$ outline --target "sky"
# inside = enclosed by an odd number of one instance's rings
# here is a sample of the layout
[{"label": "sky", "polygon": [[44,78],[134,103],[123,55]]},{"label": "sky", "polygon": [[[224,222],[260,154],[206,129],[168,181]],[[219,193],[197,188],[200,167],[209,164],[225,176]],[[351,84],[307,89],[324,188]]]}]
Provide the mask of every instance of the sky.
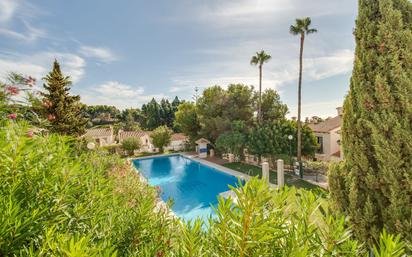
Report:
[{"label": "sky", "polygon": [[54,58],[59,61],[65,75],[69,75],[73,82],[71,93],[80,95],[82,102],[92,105],[100,104],[113,105],[121,109],[140,106],[153,98],[159,99],[164,98],[173,99],[176,95],[182,99],[191,100],[196,86],[201,90],[213,85],[227,86],[232,83],[241,83],[258,87],[258,68],[250,65],[250,59],[257,51],[264,50],[273,57],[263,68],[263,89],[270,88],[277,90],[283,102],[289,106],[289,117],[297,116],[297,93],[299,37],[289,34],[289,26],[298,18],[309,16],[318,33],[310,35],[305,39],[302,93],[302,117],[314,116],[327,117],[336,115],[336,107],[341,106],[349,87],[355,46],[353,32],[357,9],[357,1],[353,0],[180,0],[154,0],[150,1],[134,0],[67,0],[0,0],[0,77],[5,78],[8,72],[12,71],[36,77],[40,88],[42,78],[50,71]]}]

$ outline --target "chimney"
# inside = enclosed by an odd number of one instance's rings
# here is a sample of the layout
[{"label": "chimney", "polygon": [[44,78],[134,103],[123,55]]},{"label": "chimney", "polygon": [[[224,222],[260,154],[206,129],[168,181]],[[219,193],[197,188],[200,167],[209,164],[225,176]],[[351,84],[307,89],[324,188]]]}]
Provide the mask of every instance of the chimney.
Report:
[{"label": "chimney", "polygon": [[344,108],[340,107],[335,108],[337,109],[337,114],[338,116],[342,116],[343,114],[343,109]]}]

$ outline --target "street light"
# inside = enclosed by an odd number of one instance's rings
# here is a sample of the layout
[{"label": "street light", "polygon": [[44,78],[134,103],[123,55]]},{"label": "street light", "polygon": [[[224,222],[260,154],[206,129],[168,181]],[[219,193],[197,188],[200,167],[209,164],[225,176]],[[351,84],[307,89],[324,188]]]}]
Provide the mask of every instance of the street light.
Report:
[{"label": "street light", "polygon": [[291,145],[293,137],[292,135],[288,135],[289,143],[290,147],[289,152],[290,164],[293,170],[292,152],[291,154],[292,145]]}]

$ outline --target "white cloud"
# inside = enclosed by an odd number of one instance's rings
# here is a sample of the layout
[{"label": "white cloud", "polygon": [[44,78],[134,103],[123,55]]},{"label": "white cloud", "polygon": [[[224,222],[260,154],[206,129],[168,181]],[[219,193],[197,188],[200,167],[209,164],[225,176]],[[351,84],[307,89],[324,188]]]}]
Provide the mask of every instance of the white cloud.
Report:
[{"label": "white cloud", "polygon": [[0,35],[16,40],[17,43],[29,43],[33,42],[42,37],[46,37],[47,33],[44,29],[38,28],[33,25],[33,18],[38,16],[40,13],[44,13],[44,11],[40,11],[35,7],[31,4],[24,0],[0,0]]},{"label": "white cloud", "polygon": [[92,89],[87,91],[83,90],[80,94],[83,102],[92,105],[114,105],[120,109],[133,108],[139,107],[143,104],[149,102],[153,98],[158,100],[162,98],[167,98],[167,96],[160,94],[145,94],[143,87],[138,87],[118,82],[119,81],[108,81],[96,86]]},{"label": "white cloud", "polygon": [[116,98],[124,98],[140,96],[143,94],[144,90],[142,87],[134,88],[132,86],[120,83],[121,82],[113,81],[108,81],[96,87],[95,91],[99,92],[103,95],[110,96]]},{"label": "white cloud", "polygon": [[61,65],[62,70],[64,74],[70,76],[74,84],[84,77],[86,63],[84,59],[74,54],[61,52],[41,52],[31,55],[10,54],[6,55],[0,55],[0,70],[4,73],[0,76],[6,76],[8,72],[16,72],[33,76],[39,80],[43,77],[51,70],[54,59],[57,59]]},{"label": "white cloud", "polygon": [[18,32],[14,30],[6,28],[7,27],[1,28],[0,29],[0,34],[16,40],[19,42],[23,42],[24,43],[36,41],[38,39],[42,37],[45,37],[47,34],[44,30],[37,28],[32,27],[31,25],[24,21],[23,20],[24,27],[25,25],[26,30],[22,32]]},{"label": "white cloud", "polygon": [[94,58],[100,61],[107,63],[115,61],[118,59],[116,55],[108,48],[102,47],[82,46],[79,51],[83,55],[87,57]]},{"label": "white cloud", "polygon": [[[217,84],[223,86],[233,83],[242,83],[248,85],[254,85],[256,89],[258,85],[258,72],[257,68],[248,64],[248,59],[235,58],[241,53],[248,52],[254,53],[248,50],[238,49],[234,51],[226,50],[222,50],[221,53],[216,53],[216,59],[223,60],[227,54],[235,57],[233,59],[229,59],[223,63],[210,63],[203,65],[199,65],[196,67],[188,70],[188,75],[181,75],[173,79],[173,86],[168,90],[172,93],[179,92],[188,94],[192,94],[195,86],[202,88]],[[342,49],[331,53],[331,54],[308,58],[304,58],[304,77],[305,81],[313,81],[320,80],[347,73],[351,71],[353,63],[353,51],[348,49]],[[298,79],[298,58],[291,59],[289,56],[283,56],[279,53],[278,55],[272,55],[273,59],[268,63],[264,65],[262,85],[263,89],[270,88],[279,90],[283,86]]]},{"label": "white cloud", "polygon": [[187,3],[183,8],[178,9],[181,12],[178,19],[195,21],[214,26],[218,29],[222,29],[226,33],[232,33],[235,31],[226,31],[227,27],[236,28],[243,28],[246,26],[255,30],[259,30],[259,27],[265,24],[272,27],[274,26],[276,22],[281,22],[287,19],[293,22],[295,17],[318,17],[328,15],[334,15],[352,13],[357,4],[353,1],[339,1],[321,0],[306,2],[299,0],[227,0],[223,1],[219,0],[211,0],[209,1],[194,1]]},{"label": "white cloud", "polygon": [[9,21],[14,15],[18,7],[19,3],[19,1],[17,0],[0,0],[0,23],[4,23]]},{"label": "white cloud", "polygon": [[309,58],[305,59],[305,72],[311,79],[315,80],[319,80],[323,79],[337,75],[344,74],[352,70],[354,57],[354,52],[349,49],[343,49],[333,52],[331,55],[314,58]]}]

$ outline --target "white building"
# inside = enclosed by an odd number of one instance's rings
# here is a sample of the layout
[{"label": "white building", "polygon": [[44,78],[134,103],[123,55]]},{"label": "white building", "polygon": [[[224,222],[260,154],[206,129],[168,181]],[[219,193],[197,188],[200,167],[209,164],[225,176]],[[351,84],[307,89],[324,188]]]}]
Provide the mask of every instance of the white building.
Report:
[{"label": "white building", "polygon": [[143,152],[155,152],[156,150],[153,144],[152,143],[150,135],[153,132],[149,131],[127,131],[119,130],[118,135],[119,142],[120,144],[126,139],[131,137],[140,139],[141,145],[140,151]]},{"label": "white building", "polygon": [[337,110],[338,114],[337,116],[316,124],[307,124],[314,132],[318,143],[320,147],[316,153],[315,158],[322,161],[338,161],[343,159],[340,143],[340,134],[342,118],[342,108],[338,106]]},{"label": "white building", "polygon": [[113,132],[113,127],[110,126],[109,128],[99,128],[87,129],[85,134],[81,137],[88,138],[94,139],[98,146],[103,146],[110,145],[115,143]]},{"label": "white building", "polygon": [[[157,152],[158,150],[153,144],[150,136],[152,133],[152,131],[125,131],[119,130],[118,136],[119,142],[120,143],[121,143],[127,138],[133,137],[136,138],[140,139],[141,143],[141,147],[139,151],[142,152]],[[180,151],[185,149],[185,146],[188,140],[188,137],[181,133],[174,133],[176,134],[172,134],[170,143],[168,146],[164,147],[164,150],[167,150]]]},{"label": "white building", "polygon": [[166,150],[180,151],[185,149],[186,145],[188,142],[188,137],[182,133],[174,133],[171,138],[171,142],[170,143],[165,149]]}]

